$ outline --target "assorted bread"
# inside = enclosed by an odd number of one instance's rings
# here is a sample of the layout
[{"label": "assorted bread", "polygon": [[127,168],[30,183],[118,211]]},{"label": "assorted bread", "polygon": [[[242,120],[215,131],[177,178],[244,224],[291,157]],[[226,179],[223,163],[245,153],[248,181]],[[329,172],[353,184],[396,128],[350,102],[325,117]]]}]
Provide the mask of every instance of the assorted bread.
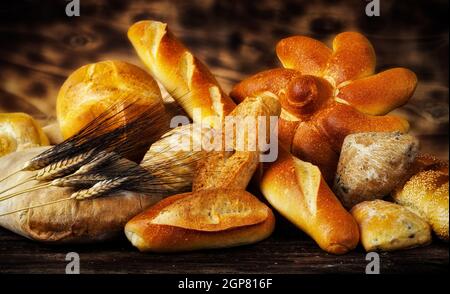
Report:
[{"label": "assorted bread", "polygon": [[281,104],[283,109],[279,124],[280,141],[294,155],[314,164],[319,167],[328,183],[332,184],[344,138],[350,134],[362,132],[390,132],[394,131],[407,132],[409,128],[408,122],[402,118],[385,114],[408,101],[415,89],[417,79],[414,73],[404,68],[396,68],[374,75],[375,65],[375,52],[369,41],[357,32],[346,32],[335,36],[332,50],[319,41],[303,36],[295,36],[281,40],[276,47],[276,53],[284,68],[269,70],[250,77],[237,84],[231,92],[231,97],[236,101],[241,101],[247,96],[262,91],[271,91],[279,95]]},{"label": "assorted bread", "polygon": [[[269,237],[275,228],[275,217],[272,208],[312,238],[325,252],[343,254],[355,249],[360,242],[366,251],[389,251],[428,245],[432,240],[432,230],[439,239],[449,241],[448,163],[420,153],[417,138],[407,134],[409,127],[407,120],[387,113],[408,102],[416,87],[417,79],[414,73],[404,68],[389,69],[375,74],[375,52],[369,40],[359,33],[348,32],[337,35],[331,48],[309,37],[295,36],[280,40],[275,49],[283,67],[263,71],[241,81],[227,95],[207,67],[176,38],[165,23],[150,20],[135,23],[128,29],[128,37],[150,74],[137,66],[121,61],[106,61],[85,65],[70,75],[62,86],[57,98],[57,124],[44,128],[52,144],[59,144],[77,136],[94,120],[111,111],[116,117],[113,124],[104,126],[103,132],[130,125],[137,114],[125,106],[130,102],[134,107],[162,117],[156,125],[133,132],[120,133],[121,141],[142,143],[128,146],[126,156],[111,151],[111,157],[118,158],[121,165],[139,173],[162,191],[174,191],[169,196],[162,193],[138,193],[139,187],[126,186],[103,193],[103,197],[82,200],[68,199],[74,189],[45,185],[29,178],[32,173],[19,168],[47,148],[20,150],[50,144],[44,132],[32,118],[24,114],[0,114],[0,157],[0,166],[4,175],[0,175],[0,225],[30,239],[54,243],[95,242],[117,237],[123,230],[130,243],[141,251],[172,252],[231,247],[255,243]],[[168,129],[170,112],[166,109],[156,79],[185,111],[193,123],[178,127],[160,137]],[[269,144],[277,150],[278,156],[270,162],[261,162]],[[257,120],[256,125],[228,125],[228,118]],[[246,191],[252,177],[259,188],[261,199]],[[101,174],[104,162],[98,161],[95,166],[96,177]],[[119,179],[118,170],[109,172],[115,181]],[[277,126],[270,124],[273,117],[279,118]],[[85,167],[80,165],[69,173],[76,173]],[[94,145],[89,152],[99,154]],[[124,178],[131,181],[131,174]]]}]

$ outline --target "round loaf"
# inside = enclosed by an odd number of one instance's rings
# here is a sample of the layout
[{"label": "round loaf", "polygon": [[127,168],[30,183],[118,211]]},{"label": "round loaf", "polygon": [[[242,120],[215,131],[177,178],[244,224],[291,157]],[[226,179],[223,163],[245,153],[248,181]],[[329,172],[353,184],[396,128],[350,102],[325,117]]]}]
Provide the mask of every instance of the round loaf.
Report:
[{"label": "round loaf", "polygon": [[[72,136],[97,117],[110,109],[115,109],[112,111],[121,111],[116,120],[118,124],[114,124],[114,127],[122,123],[127,123],[135,116],[137,111],[153,108],[155,113],[161,114],[165,111],[159,88],[156,82],[148,73],[136,66],[122,61],[103,61],[97,63],[89,64],[81,67],[71,74],[64,83],[59,92],[57,99],[57,118],[64,138],[68,138]],[[153,142],[158,138],[145,138],[146,130],[142,130],[141,137]],[[125,105],[133,102],[135,107],[124,110],[122,104]],[[143,149],[135,152],[144,154],[148,147]]]},{"label": "round loaf", "polygon": [[30,116],[24,113],[0,113],[0,157],[12,152],[19,151],[29,148],[48,145],[49,141],[39,124]]}]

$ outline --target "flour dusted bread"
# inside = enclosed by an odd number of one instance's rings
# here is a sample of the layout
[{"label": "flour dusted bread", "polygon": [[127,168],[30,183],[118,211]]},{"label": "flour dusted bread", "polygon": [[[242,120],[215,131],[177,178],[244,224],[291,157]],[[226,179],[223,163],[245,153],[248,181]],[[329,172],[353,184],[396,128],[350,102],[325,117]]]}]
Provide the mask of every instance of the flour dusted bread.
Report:
[{"label": "flour dusted bread", "polygon": [[24,113],[0,113],[0,157],[12,152],[40,146],[44,146],[49,144],[49,140],[38,123],[30,116]]},{"label": "flour dusted bread", "polygon": [[346,137],[343,144],[338,165],[335,181],[333,189],[346,208],[350,208],[357,203],[368,200],[380,199],[390,194],[393,189],[407,179],[409,172],[418,152],[418,143],[417,139],[410,135],[396,132],[392,133],[388,132],[372,132],[368,133],[362,133],[352,134]]},{"label": "flour dusted bread", "polygon": [[[71,200],[19,212],[0,217],[0,226],[33,240],[50,243],[88,243],[108,240],[120,236],[127,221],[145,209],[162,198],[158,196],[146,195],[124,191],[115,193],[94,199],[81,201]],[[16,197],[0,202],[0,214],[35,205],[69,197],[73,191],[69,188],[49,187],[20,195]],[[0,163],[2,174],[8,175],[18,170],[25,162],[46,149],[42,147],[13,153],[1,158]],[[32,172],[21,172],[0,183],[0,191],[8,188],[30,176]],[[33,187],[38,184],[35,180],[10,191],[12,192]]]},{"label": "flour dusted bread", "polygon": [[398,203],[408,208],[420,216],[428,222],[437,236],[441,239],[447,241],[449,240],[449,185],[448,162],[440,161],[428,156],[420,156],[414,166],[423,170],[412,176],[405,184],[398,187],[392,192],[392,198]]},{"label": "flour dusted bread", "polygon": [[218,189],[212,189],[176,195],[167,198],[130,220],[125,227],[125,234],[132,244],[142,251],[169,252],[187,251],[203,249],[233,247],[253,243],[266,238],[273,232],[275,220],[274,216],[269,208],[248,192],[240,190]]},{"label": "flour dusted bread", "polygon": [[336,254],[343,254],[355,248],[359,240],[358,226],[353,218],[344,208],[324,180],[318,167],[298,159],[284,150],[280,150],[279,158],[274,163],[268,164],[263,176],[260,186],[263,195],[276,210],[298,227],[314,239],[323,250]]},{"label": "flour dusted bread", "polygon": [[[172,33],[166,24],[161,22],[148,20],[150,21],[141,21],[134,24],[128,29],[128,37],[136,50],[139,56],[155,78],[162,83],[165,88],[184,109],[195,122],[200,123],[203,119],[206,124],[213,126],[220,126],[221,120],[233,109],[235,105],[231,99],[223,91],[215,78],[204,64],[191,53]],[[198,115],[194,115],[194,111],[198,111]]]},{"label": "flour dusted bread", "polygon": [[431,242],[431,231],[430,227],[424,220],[414,213],[403,207],[397,204],[381,200],[374,200],[362,202],[353,207],[352,213],[359,225],[362,244],[367,251],[389,251],[409,248],[426,245]]}]

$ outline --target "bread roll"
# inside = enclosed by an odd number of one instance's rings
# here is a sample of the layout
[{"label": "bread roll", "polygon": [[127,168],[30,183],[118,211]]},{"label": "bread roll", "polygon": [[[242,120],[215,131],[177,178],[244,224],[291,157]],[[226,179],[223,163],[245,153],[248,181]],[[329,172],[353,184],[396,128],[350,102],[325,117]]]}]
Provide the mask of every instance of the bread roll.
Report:
[{"label": "bread roll", "polygon": [[410,135],[406,134],[401,134],[397,132],[391,133],[380,132],[376,133],[371,132],[369,133],[362,133],[352,134],[346,137],[343,144],[336,174],[333,190],[340,199],[346,208],[350,208],[357,203],[368,200],[381,199],[390,194],[393,189],[407,179],[410,168],[413,163],[418,152],[419,145],[417,139]]},{"label": "bread roll", "polygon": [[363,35],[353,32],[344,32],[335,37],[332,50],[319,41],[303,36],[294,36],[281,40],[276,47],[277,55],[285,69],[275,69],[259,73],[242,81],[232,90],[231,95],[236,101],[242,101],[245,97],[263,90],[272,92],[279,96],[282,107],[279,125],[279,141],[294,155],[319,167],[328,183],[332,184],[342,142],[347,135],[359,132],[384,132],[395,131],[406,132],[410,126],[404,119],[392,116],[380,116],[406,103],[415,90],[417,79],[414,73],[406,69],[396,68],[374,75],[375,65],[375,53],[371,44]]},{"label": "bread roll", "polygon": [[[148,73],[136,66],[122,61],[104,61],[83,66],[71,74],[64,83],[59,92],[57,99],[57,118],[64,138],[68,138],[75,134],[87,124],[106,111],[123,111],[114,119],[118,122],[112,128],[129,121],[136,115],[136,110],[142,109],[144,111],[153,107],[155,114],[164,115],[165,111],[159,88],[156,82]],[[143,128],[140,139],[148,141],[148,145],[142,150],[136,150],[136,155],[131,159],[140,160],[152,142],[159,138],[168,127],[168,118],[166,122],[162,121],[162,126],[152,126],[153,129],[161,129],[161,133],[157,133],[155,137],[149,137],[151,132]],[[123,110],[121,104],[133,102],[136,107]]]},{"label": "bread roll", "polygon": [[24,113],[0,113],[0,157],[12,152],[19,151],[29,148],[48,145],[49,141],[39,124],[30,116]]},{"label": "bread roll", "polygon": [[411,71],[404,68],[393,68],[368,77],[342,84],[337,88],[336,99],[343,102],[351,105],[363,113],[374,115],[383,115],[398,107],[406,104],[413,94],[417,84],[417,76]]},{"label": "bread roll", "polygon": [[[58,244],[63,243],[90,243],[114,239],[120,236],[127,221],[146,208],[160,200],[161,196],[146,195],[124,191],[101,197],[83,201],[71,200],[31,209],[0,217],[0,226],[35,241]],[[0,203],[0,214],[31,206],[69,197],[74,192],[71,188],[48,187],[5,200]],[[26,161],[46,150],[49,147],[40,147],[13,153],[0,158],[0,165],[4,174],[8,175],[20,169]],[[8,188],[29,178],[32,172],[21,172],[0,183],[0,191]],[[20,191],[41,184],[35,181],[31,181],[9,191],[11,192]]]},{"label": "bread roll", "polygon": [[319,169],[312,164],[302,161],[281,149],[277,161],[268,165],[263,176],[260,187],[263,194],[273,207],[285,217],[315,240],[322,249],[332,254],[343,254],[355,248],[359,240],[358,226],[352,216],[345,210],[322,177]]},{"label": "bread roll", "polygon": [[392,196],[396,202],[408,208],[420,216],[428,222],[437,236],[443,240],[448,241],[449,237],[449,185],[448,160],[446,163],[435,161],[433,164],[428,157],[428,162],[424,163],[422,158],[423,170],[413,176],[403,185],[401,185],[393,191]]},{"label": "bread roll", "polygon": [[[167,24],[155,21],[141,21],[132,25],[128,31],[128,36],[139,56],[144,63],[149,69],[152,74],[184,109],[195,122],[200,123],[204,120],[204,123],[211,126],[220,127],[222,118],[229,113],[233,109],[235,105],[231,99],[225,94],[216,80],[207,67],[190,52],[169,30]],[[200,115],[194,115],[194,111],[198,111]]]},{"label": "bread roll", "polygon": [[125,233],[130,242],[141,251],[166,252],[188,251],[202,249],[233,247],[257,242],[266,238],[273,232],[275,220],[274,216],[269,208],[248,192],[238,190],[215,189],[211,190],[205,190],[172,196],[161,201],[154,206],[130,220],[125,227]]},{"label": "bread roll", "polygon": [[373,201],[367,201],[360,203],[353,207],[352,213],[359,225],[362,244],[367,251],[389,251],[409,248],[426,245],[431,242],[431,231],[429,225],[417,215],[411,212],[405,208],[399,205],[381,200],[375,200]]}]

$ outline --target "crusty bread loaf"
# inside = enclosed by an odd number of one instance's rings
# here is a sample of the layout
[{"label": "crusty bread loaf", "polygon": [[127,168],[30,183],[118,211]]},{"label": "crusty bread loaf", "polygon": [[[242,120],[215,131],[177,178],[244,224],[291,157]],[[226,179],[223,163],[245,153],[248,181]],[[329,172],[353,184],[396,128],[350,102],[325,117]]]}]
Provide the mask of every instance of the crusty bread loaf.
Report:
[{"label": "crusty bread loaf", "polygon": [[0,113],[0,157],[12,152],[19,151],[29,148],[48,145],[49,141],[39,124],[30,116],[24,113]]},{"label": "crusty bread loaf", "polygon": [[[166,89],[183,108],[194,121],[199,123],[203,120],[214,127],[214,118],[222,119],[226,115],[233,109],[235,105],[231,99],[225,94],[214,77],[204,64],[195,57],[171,32],[168,28],[167,24],[155,21],[141,21],[132,25],[128,31],[128,36],[139,56],[144,63],[149,69],[152,74]],[[198,118],[194,113],[195,109],[200,112]]]},{"label": "crusty bread loaf", "polygon": [[[155,114],[161,116],[161,126],[151,126],[152,129],[142,129],[139,139],[149,144],[142,144],[142,150],[133,150],[130,160],[140,161],[152,142],[159,138],[168,128],[168,117],[165,117],[165,110],[158,85],[152,77],[142,69],[134,65],[121,61],[103,61],[97,63],[89,64],[81,67],[71,74],[64,83],[59,92],[57,99],[57,118],[64,138],[71,137],[92,121],[107,111],[113,111],[119,114],[113,119],[116,123],[112,125],[111,129],[115,128],[132,120],[138,111],[153,109]],[[133,107],[125,107],[131,103],[133,103]],[[158,129],[162,132],[154,132]]]},{"label": "crusty bread loaf", "polygon": [[[161,199],[161,196],[140,194],[126,191],[112,193],[104,197],[81,201],[77,200],[71,200],[31,209],[0,217],[0,226],[12,231],[25,237],[37,241],[57,244],[62,243],[90,243],[109,240],[119,237],[127,221]],[[0,214],[69,197],[73,192],[72,188],[48,187],[5,200],[0,203]],[[8,154],[0,159],[0,165],[2,174],[8,175],[20,169],[26,161],[48,149],[50,147],[40,147]],[[34,173],[30,172],[21,172],[1,182],[0,189],[2,191],[29,178]],[[31,181],[9,191],[12,192],[19,191],[42,184],[36,181]]]},{"label": "crusty bread loaf", "polygon": [[142,251],[167,252],[188,251],[202,249],[231,247],[253,243],[264,239],[270,235],[274,228],[275,218],[270,209],[251,194],[242,190],[212,189],[176,195],[163,200],[144,212],[131,219],[125,227],[125,234],[132,244]]},{"label": "crusty bread loaf", "polygon": [[428,224],[417,215],[411,212],[402,206],[382,200],[375,200],[362,202],[353,207],[352,213],[359,225],[362,244],[367,251],[389,251],[409,248],[426,245],[431,242],[431,230]]},{"label": "crusty bread loaf", "polygon": [[[227,118],[236,118],[244,124],[230,124],[224,123],[221,135],[226,142],[222,142],[223,146],[227,146],[227,150],[232,150],[233,152],[223,150],[211,152],[203,162],[199,162],[199,166],[195,174],[193,182],[193,191],[210,188],[219,188],[240,189],[245,190],[259,164],[260,154],[263,150],[260,140],[264,140],[267,144],[270,139],[270,135],[274,127],[270,125],[270,116],[278,117],[280,113],[281,108],[276,96],[269,92],[265,92],[258,95],[247,98],[236,107]],[[248,118],[255,119],[254,123],[246,124],[244,120]],[[266,125],[261,125],[263,119]],[[272,145],[279,143],[272,141]]]},{"label": "crusty bread loaf", "polygon": [[357,224],[351,215],[345,210],[322,177],[318,168],[312,164],[302,161],[281,149],[277,161],[267,166],[262,179],[260,187],[263,194],[273,207],[285,217],[315,240],[322,249],[328,252],[336,254],[343,254],[355,248],[359,240],[359,234]]},{"label": "crusty bread loaf", "polygon": [[333,189],[345,207],[349,209],[357,203],[369,200],[381,199],[389,195],[395,187],[407,180],[410,168],[414,161],[418,152],[419,145],[417,139],[411,135],[395,132],[391,133],[381,132],[371,132],[367,133],[362,133],[352,134],[346,137],[343,144],[340,156]]},{"label": "crusty bread loaf", "polygon": [[447,241],[449,240],[449,183],[448,160],[446,163],[422,156],[418,161],[422,161],[416,165],[421,165],[419,172],[411,177],[405,184],[398,187],[393,191],[392,196],[396,202],[408,208],[426,220],[431,226],[436,235],[441,239]]}]

